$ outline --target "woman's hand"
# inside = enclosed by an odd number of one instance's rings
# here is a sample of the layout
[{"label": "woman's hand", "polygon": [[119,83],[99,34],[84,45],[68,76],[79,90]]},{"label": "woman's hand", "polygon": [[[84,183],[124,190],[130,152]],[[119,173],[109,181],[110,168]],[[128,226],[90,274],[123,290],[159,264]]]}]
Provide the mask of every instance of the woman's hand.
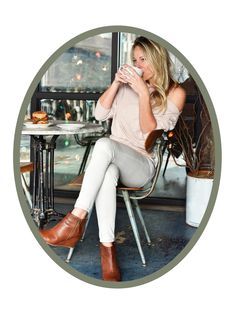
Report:
[{"label": "woman's hand", "polygon": [[120,67],[115,75],[115,77],[114,82],[117,83],[123,83],[127,84],[129,82],[127,82],[125,74],[123,72],[123,67]]},{"label": "woman's hand", "polygon": [[121,81],[121,82],[126,83],[140,96],[143,95],[149,95],[149,92],[146,84],[142,78],[143,77],[140,77],[132,67],[126,64],[122,66],[117,73],[118,77]]}]

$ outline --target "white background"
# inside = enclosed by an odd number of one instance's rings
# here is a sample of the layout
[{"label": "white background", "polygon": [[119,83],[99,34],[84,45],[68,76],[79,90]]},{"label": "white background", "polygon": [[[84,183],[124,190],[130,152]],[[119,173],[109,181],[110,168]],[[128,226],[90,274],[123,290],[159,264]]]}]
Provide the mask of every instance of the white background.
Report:
[{"label": "white background", "polygon": [[[233,1],[128,1],[69,1],[21,1],[8,0],[1,3],[1,59],[0,75],[1,81],[1,173],[1,218],[0,222],[1,242],[1,309],[1,313],[64,313],[75,312],[118,313],[131,311],[137,313],[189,313],[203,313],[216,311],[226,313],[234,313],[234,233],[235,216],[234,197],[234,185],[230,178],[234,178],[234,115],[234,61],[235,51],[231,41],[234,40],[234,16],[232,6]],[[91,29],[109,25],[123,25],[141,28],[154,33],[171,43],[190,61],[201,77],[211,96],[218,118],[222,137],[223,157],[223,166],[220,188],[215,208],[210,220],[202,236],[190,253],[172,270],[162,277],[150,283],[135,288],[121,289],[110,289],[97,287],[80,281],[67,273],[51,260],[38,244],[24,219],[18,200],[15,187],[13,171],[13,143],[16,120],[25,94],[31,82],[41,66],[60,46],[72,38]]]}]

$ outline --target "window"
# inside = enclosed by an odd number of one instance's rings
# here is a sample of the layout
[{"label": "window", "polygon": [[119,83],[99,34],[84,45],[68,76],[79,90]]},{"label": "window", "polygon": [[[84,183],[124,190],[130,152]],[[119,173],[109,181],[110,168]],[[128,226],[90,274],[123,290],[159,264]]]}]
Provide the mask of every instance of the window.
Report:
[{"label": "window", "polygon": [[[116,64],[116,55],[112,53],[118,49],[112,49],[117,43],[117,34],[107,33],[91,37],[79,42],[67,50],[53,62],[44,75],[33,96],[27,112],[28,117],[32,111],[42,110],[46,111],[50,120],[56,121],[69,119],[75,121],[88,122],[92,123],[95,122],[94,113],[96,103],[101,94],[110,84],[116,70],[114,64]],[[79,145],[73,135],[61,136],[57,139],[55,154],[55,188],[71,189],[65,185],[70,182],[77,174],[85,151],[85,146]],[[21,161],[29,161],[30,157],[30,140],[29,136],[22,136],[21,145]]]},{"label": "window", "polygon": [[112,37],[111,32],[107,34],[102,34],[88,38],[76,44],[63,53],[49,68],[41,80],[40,90],[44,92],[46,91],[57,92],[72,92],[76,93],[103,92],[111,82],[111,45]]},{"label": "window", "polygon": [[[117,68],[122,64],[126,63],[131,64],[130,51],[133,43],[137,35],[130,33],[107,33],[91,37],[77,43],[68,49],[53,62],[43,76],[40,83],[36,89],[27,112],[27,115],[34,111],[41,110],[46,111],[50,119],[56,121],[69,119],[69,120],[95,123],[94,112],[96,103],[102,92],[107,88],[114,78]],[[79,144],[73,135],[67,135],[58,137],[56,144],[55,157],[55,190],[71,191],[74,188],[68,184],[78,173],[86,147]],[[21,145],[21,161],[29,160],[30,156],[30,142],[28,136],[22,136]],[[169,197],[168,191],[165,191],[164,182],[157,196]],[[173,62],[178,65],[181,70],[182,66],[174,56],[172,56]],[[175,165],[171,163],[169,172],[175,169]],[[184,173],[182,176],[182,185],[184,185]],[[177,71],[177,75],[182,77],[181,72]],[[179,198],[184,198],[184,195],[179,195]]]},{"label": "window", "polygon": [[127,63],[128,64],[132,64],[132,59],[131,61],[130,54],[131,48],[137,36],[136,34],[128,33],[121,33],[120,36],[120,65]]}]

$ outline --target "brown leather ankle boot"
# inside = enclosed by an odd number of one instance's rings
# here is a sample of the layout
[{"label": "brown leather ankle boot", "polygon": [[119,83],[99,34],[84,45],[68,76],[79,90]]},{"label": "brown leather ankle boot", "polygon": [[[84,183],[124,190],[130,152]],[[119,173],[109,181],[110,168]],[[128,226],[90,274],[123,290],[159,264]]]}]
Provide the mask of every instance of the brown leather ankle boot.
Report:
[{"label": "brown leather ankle boot", "polygon": [[101,262],[102,275],[102,279],[106,281],[119,281],[121,280],[120,271],[117,263],[116,256],[116,252],[114,242],[112,246],[113,247],[108,247],[104,246],[101,242],[100,246]]},{"label": "brown leather ankle boot", "polygon": [[39,230],[40,234],[47,244],[54,246],[58,246],[70,248],[74,248],[76,244],[81,238],[83,234],[87,218],[83,219],[81,219],[71,213],[68,213],[59,223],[50,229],[46,230]]}]

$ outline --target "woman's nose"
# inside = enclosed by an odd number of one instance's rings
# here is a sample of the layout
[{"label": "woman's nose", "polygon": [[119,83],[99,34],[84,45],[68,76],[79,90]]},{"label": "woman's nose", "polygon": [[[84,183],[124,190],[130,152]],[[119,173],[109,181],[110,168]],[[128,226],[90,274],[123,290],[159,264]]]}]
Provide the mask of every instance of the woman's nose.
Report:
[{"label": "woman's nose", "polygon": [[135,66],[141,69],[142,69],[140,64],[137,60],[135,63]]}]

